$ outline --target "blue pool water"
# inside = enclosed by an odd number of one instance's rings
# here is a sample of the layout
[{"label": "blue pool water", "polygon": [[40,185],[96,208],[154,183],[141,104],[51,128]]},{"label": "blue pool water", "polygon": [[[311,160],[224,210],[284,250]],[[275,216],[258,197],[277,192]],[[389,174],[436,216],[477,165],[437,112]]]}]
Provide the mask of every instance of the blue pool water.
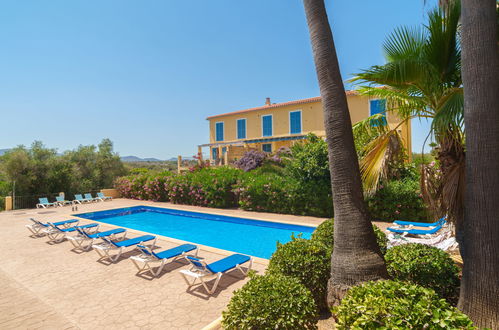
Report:
[{"label": "blue pool water", "polygon": [[79,217],[134,229],[222,249],[268,259],[276,249],[276,242],[286,243],[290,240],[292,234],[296,235],[301,234],[303,238],[310,238],[314,228],[310,227],[273,222],[253,220],[241,218],[162,208],[143,206],[133,207],[81,214],[77,214]]}]

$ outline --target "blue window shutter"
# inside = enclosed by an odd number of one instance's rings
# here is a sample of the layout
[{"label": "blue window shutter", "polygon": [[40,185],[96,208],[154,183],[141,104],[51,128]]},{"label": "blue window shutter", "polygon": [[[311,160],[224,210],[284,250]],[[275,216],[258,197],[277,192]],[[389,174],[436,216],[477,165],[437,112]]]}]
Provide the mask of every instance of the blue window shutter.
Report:
[{"label": "blue window shutter", "polygon": [[238,120],[237,121],[237,138],[240,139],[245,139],[246,137],[246,119],[240,119]]},{"label": "blue window shutter", "polygon": [[383,113],[385,112],[386,108],[386,100],[382,99],[379,99],[375,100],[370,100],[370,114],[371,116],[376,114]]},{"label": "blue window shutter", "polygon": [[220,123],[216,123],[216,141],[223,141],[224,139],[224,123],[222,122],[218,122]]},{"label": "blue window shutter", "polygon": [[[372,116],[376,114],[382,114],[383,120],[383,126],[386,125],[386,112],[385,114],[386,108],[386,100],[384,99],[379,99],[375,100],[370,100],[370,116]],[[377,126],[377,124],[373,123],[371,123],[375,126]]]},{"label": "blue window shutter", "polygon": [[212,159],[216,160],[218,157],[217,158],[218,150],[217,148],[212,148]]},{"label": "blue window shutter", "polygon": [[290,112],[290,134],[298,134],[302,132],[301,123],[301,113],[300,111],[296,111],[294,112]]},{"label": "blue window shutter", "polygon": [[272,128],[272,116],[263,116],[262,118],[263,132],[263,136],[271,136],[273,135]]}]

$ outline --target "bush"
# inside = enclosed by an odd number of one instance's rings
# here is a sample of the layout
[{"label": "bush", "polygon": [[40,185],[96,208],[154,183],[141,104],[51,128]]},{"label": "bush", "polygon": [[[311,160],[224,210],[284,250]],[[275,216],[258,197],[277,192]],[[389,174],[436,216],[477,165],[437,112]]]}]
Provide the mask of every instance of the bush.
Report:
[{"label": "bush", "polygon": [[[332,249],[334,242],[334,219],[328,219],[320,224],[315,230],[312,235],[311,239],[315,241],[321,242]],[[377,242],[380,248],[382,254],[385,254],[387,250],[387,246],[388,240],[385,233],[376,226],[374,224],[373,227],[376,237]]]},{"label": "bush", "polygon": [[300,238],[293,237],[291,241],[285,244],[278,243],[277,249],[273,254],[271,258],[267,269],[269,273],[279,273],[296,278],[311,292],[318,308],[323,310],[327,307],[326,303],[327,283],[330,277],[331,261],[331,249],[319,242]]},{"label": "bush", "polygon": [[251,172],[241,177],[241,178],[235,186],[234,191],[238,197],[239,205],[243,210],[256,211],[263,211],[279,213],[291,213],[292,201],[291,186],[289,180],[279,175],[269,174],[256,175]]},{"label": "bush", "polygon": [[370,211],[373,218],[380,221],[409,220],[426,221],[428,218],[428,213],[420,193],[420,184],[418,180],[405,179],[403,180],[396,180],[390,181],[381,185],[379,190],[371,197],[366,199]]},{"label": "bush", "polygon": [[467,316],[463,314],[443,300],[432,290],[413,284],[396,281],[371,281],[350,289],[339,306],[332,310],[337,316],[337,329],[371,329],[375,328],[392,329],[473,329],[472,323]]},{"label": "bush", "polygon": [[447,299],[452,304],[456,303],[459,285],[459,269],[447,253],[435,247],[421,244],[412,243],[393,247],[385,255],[389,275],[395,279],[403,281],[409,281],[434,290],[443,298]]},{"label": "bush", "polygon": [[145,184],[149,178],[148,174],[139,174],[137,175],[132,175],[119,178],[115,180],[115,188],[120,192],[121,196],[127,198],[143,200],[147,200],[149,196],[148,196],[147,192],[143,189]]},{"label": "bush", "polygon": [[327,143],[322,139],[313,134],[309,134],[304,142],[293,145],[288,156],[283,158],[285,176],[296,183],[294,186],[294,214],[307,215],[322,217],[333,217],[333,210],[331,184],[328,157],[328,152]]},{"label": "bush", "polygon": [[253,275],[248,283],[235,292],[223,314],[222,326],[226,329],[317,329],[316,324],[317,320],[316,307],[312,295],[297,279],[279,274],[268,274],[263,276]]},{"label": "bush", "polygon": [[246,172],[250,171],[259,167],[263,165],[264,162],[267,157],[266,153],[256,150],[250,150],[243,155],[243,157],[235,162],[234,165],[240,169],[244,170]]},{"label": "bush", "polygon": [[168,193],[168,198],[172,203],[222,208],[233,207],[237,205],[237,198],[233,191],[233,187],[241,174],[240,170],[228,167],[218,167],[216,168],[205,168],[197,171],[184,173],[184,174],[173,176],[165,182],[165,189]]}]

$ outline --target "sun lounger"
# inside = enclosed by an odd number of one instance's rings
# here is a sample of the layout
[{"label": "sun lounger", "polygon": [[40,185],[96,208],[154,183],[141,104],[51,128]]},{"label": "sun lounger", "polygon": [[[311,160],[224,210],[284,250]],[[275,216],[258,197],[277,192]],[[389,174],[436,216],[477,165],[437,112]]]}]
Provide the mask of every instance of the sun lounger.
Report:
[{"label": "sun lounger", "polygon": [[[99,254],[100,260],[107,258],[112,262],[116,262],[120,257],[124,250],[128,247],[134,246],[139,244],[143,245],[142,242],[147,242],[153,240],[151,246],[155,246],[156,237],[152,235],[144,235],[139,237],[128,239],[120,241],[113,241],[105,237],[100,238],[105,242],[93,246],[94,250]],[[114,256],[109,255],[110,251],[117,251]]]},{"label": "sun lounger", "polygon": [[91,193],[85,193],[84,196],[85,199],[89,201],[97,201],[101,200],[100,198],[96,198],[92,197]]},{"label": "sun lounger", "polygon": [[428,229],[416,229],[412,228],[415,226],[410,226],[390,227],[386,229],[394,233],[417,235],[431,235],[436,233],[443,228],[441,223],[438,225],[434,227],[428,227]]},{"label": "sun lounger", "polygon": [[[195,250],[196,257],[198,252],[198,246],[191,244],[185,244],[160,252],[156,252],[146,246],[138,244],[137,247],[141,252],[141,255],[129,257],[138,270],[137,274],[146,271],[150,271],[154,277],[159,275],[165,265],[169,260],[174,261],[180,258],[184,258],[187,252]],[[158,267],[156,271],[154,271],[150,264],[159,263]]]},{"label": "sun lounger", "polygon": [[[80,249],[86,251],[91,248],[94,241],[103,237],[109,237],[112,239],[116,239],[116,235],[124,233],[122,239],[126,238],[126,229],[122,228],[118,228],[101,232],[98,232],[91,234],[77,227],[76,230],[79,235],[66,237],[76,249]],[[85,242],[89,243],[85,245]]]},{"label": "sun lounger", "polygon": [[398,220],[394,221],[394,224],[401,226],[410,226],[410,225],[418,227],[433,227],[437,226],[441,224],[441,225],[445,224],[446,220],[446,216],[443,217],[437,221],[432,223],[415,222],[411,221],[404,221]]},{"label": "sun lounger", "polygon": [[72,202],[64,199],[65,198],[61,196],[57,196],[56,199],[56,204],[60,205],[58,206],[63,206],[68,204],[72,204]]},{"label": "sun lounger", "polygon": [[49,222],[49,227],[47,227],[44,231],[50,239],[52,241],[56,242],[60,242],[66,238],[69,233],[76,232],[77,228],[88,231],[90,229],[96,231],[99,225],[100,224],[94,223],[84,225],[65,228],[60,228],[54,224]]},{"label": "sun lounger", "polygon": [[[240,271],[246,276],[251,269],[252,265],[252,258],[248,256],[240,254],[234,254],[232,255],[212,263],[208,264],[200,257],[187,256],[186,259],[190,262],[192,266],[190,270],[181,270],[180,272],[188,286],[188,289],[194,285],[198,279],[209,295],[214,293],[222,276],[226,273],[234,269],[238,269]],[[211,289],[208,288],[206,281],[213,278],[217,278]],[[245,263],[249,261],[249,265],[246,271],[243,270],[240,265]],[[188,278],[188,277],[195,278],[191,283]]]},{"label": "sun lounger", "polygon": [[[43,223],[33,218],[29,218],[29,219],[33,223],[25,226],[36,236],[42,236],[46,233],[41,231],[49,226],[50,225],[47,223]],[[67,220],[58,222],[54,222],[53,225],[58,226],[62,226],[63,228],[67,228],[71,224],[75,225],[80,221],[76,219],[70,219],[72,220]]]},{"label": "sun lounger", "polygon": [[88,199],[82,198],[84,197],[80,194],[75,194],[75,200],[74,198],[73,203],[77,203],[80,204],[90,202]]},{"label": "sun lounger", "polygon": [[40,203],[36,204],[36,208],[46,208],[52,206],[57,206],[57,204],[55,203],[50,203],[47,198],[39,198],[39,202]]},{"label": "sun lounger", "polygon": [[112,197],[109,196],[105,196],[102,192],[98,192],[97,194],[97,198],[103,201],[108,200],[112,200]]},{"label": "sun lounger", "polygon": [[453,236],[452,236],[452,231],[448,230],[436,236],[428,238],[418,238],[408,237],[404,235],[397,234],[391,233],[387,236],[388,240],[388,248],[391,248],[395,246],[407,244],[412,243],[422,244],[431,246],[436,247],[445,251],[450,250],[457,248],[457,242]]},{"label": "sun lounger", "polygon": [[394,233],[390,233],[387,235],[388,243],[388,249],[394,246],[401,245],[411,243],[416,243],[434,246],[435,245],[443,241],[452,235],[452,232],[449,230],[441,232],[437,235],[430,235],[422,237],[410,237],[405,234]]}]

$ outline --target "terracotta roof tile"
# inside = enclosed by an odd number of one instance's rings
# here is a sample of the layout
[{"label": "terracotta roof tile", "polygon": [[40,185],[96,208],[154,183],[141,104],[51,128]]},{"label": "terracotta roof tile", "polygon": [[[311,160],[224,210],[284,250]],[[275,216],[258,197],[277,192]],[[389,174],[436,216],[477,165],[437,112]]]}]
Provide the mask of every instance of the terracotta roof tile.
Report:
[{"label": "terracotta roof tile", "polygon": [[[316,97],[298,100],[272,104],[241,110],[210,116],[206,118],[208,120],[214,118],[225,116],[238,114],[245,113],[258,110],[272,109],[291,105],[295,105],[316,102],[321,100],[320,96]],[[347,96],[353,95],[357,95],[357,91],[350,90],[345,92]]]}]

